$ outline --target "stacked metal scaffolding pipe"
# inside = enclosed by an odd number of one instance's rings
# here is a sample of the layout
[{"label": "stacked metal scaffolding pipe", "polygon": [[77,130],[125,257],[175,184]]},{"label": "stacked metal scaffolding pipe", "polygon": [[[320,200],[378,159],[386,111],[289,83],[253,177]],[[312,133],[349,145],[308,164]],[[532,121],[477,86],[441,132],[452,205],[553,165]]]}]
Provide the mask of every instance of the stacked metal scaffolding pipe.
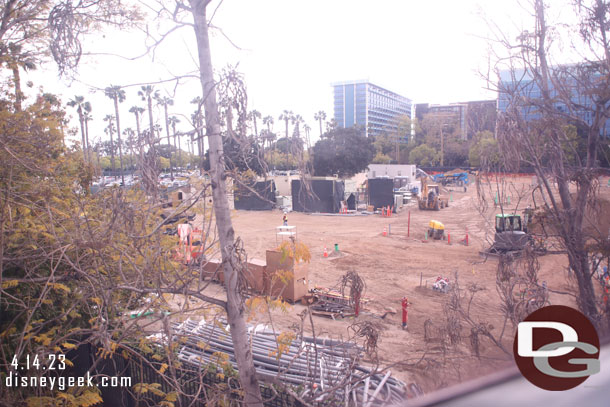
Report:
[{"label": "stacked metal scaffolding pipe", "polygon": [[[385,372],[375,372],[356,364],[361,350],[355,343],[320,338],[302,337],[278,346],[278,337],[265,326],[249,327],[249,338],[255,367],[260,380],[264,382],[280,382],[294,386],[302,397],[320,402],[335,400],[341,400],[347,405],[367,407],[378,406],[386,403],[403,401],[406,393],[404,383],[392,377],[389,370]],[[207,364],[221,365],[222,360],[229,363],[237,371],[237,364],[234,356],[232,339],[227,325],[223,322],[210,323],[188,320],[180,324],[174,324],[176,339],[180,338],[183,344],[177,356],[181,361],[196,367]],[[226,359],[221,359],[219,353],[226,354]]]}]

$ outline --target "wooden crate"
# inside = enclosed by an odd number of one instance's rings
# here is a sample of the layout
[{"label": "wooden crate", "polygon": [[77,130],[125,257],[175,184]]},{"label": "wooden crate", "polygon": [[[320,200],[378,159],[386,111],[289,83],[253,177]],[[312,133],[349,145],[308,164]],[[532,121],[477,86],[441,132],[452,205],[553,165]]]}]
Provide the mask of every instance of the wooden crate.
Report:
[{"label": "wooden crate", "polygon": [[222,263],[222,260],[217,258],[213,258],[208,260],[204,264],[202,273],[204,278],[214,278],[214,280],[219,282],[224,283],[224,274],[221,267]]},{"label": "wooden crate", "polygon": [[266,285],[266,262],[263,260],[254,258],[249,260],[247,264],[247,268],[245,273],[245,277],[248,282],[249,287],[254,291],[260,293],[264,293]]},{"label": "wooden crate", "polygon": [[[266,255],[266,281],[265,294],[275,298],[280,297],[290,302],[294,303],[298,301],[308,293],[308,263],[295,263],[293,258],[289,257],[282,260],[282,252],[273,250],[267,250]],[[287,271],[293,274],[289,276],[283,273]]]}]

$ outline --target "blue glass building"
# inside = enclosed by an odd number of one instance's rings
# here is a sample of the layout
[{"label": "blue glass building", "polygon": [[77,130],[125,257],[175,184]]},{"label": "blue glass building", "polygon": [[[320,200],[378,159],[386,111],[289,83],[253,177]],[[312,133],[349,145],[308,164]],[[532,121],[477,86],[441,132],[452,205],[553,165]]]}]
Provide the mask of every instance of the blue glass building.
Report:
[{"label": "blue glass building", "polygon": [[334,118],[340,127],[348,128],[357,125],[363,126],[367,136],[374,136],[389,133],[397,129],[397,118],[402,115],[411,116],[412,101],[407,98],[373,84],[367,81],[351,81],[347,82],[334,83]]},{"label": "blue glass building", "polygon": [[[505,113],[512,108],[519,109],[523,118],[527,121],[535,120],[541,117],[540,110],[536,105],[538,99],[542,104],[542,96],[539,84],[534,80],[529,72],[522,70],[504,70],[499,73],[497,110],[499,114]],[[549,88],[550,97],[554,100],[553,106],[559,114],[564,113],[566,117],[576,117],[590,126],[592,122],[594,106],[591,100],[591,96],[574,80],[570,79],[571,66],[565,66],[560,70],[555,70],[556,74],[563,78],[560,82],[564,88],[564,92],[569,96],[572,111],[570,113],[566,105],[559,96],[556,88],[555,90],[551,82]],[[602,136],[610,136],[610,120],[607,120],[602,132]],[[530,102],[524,104],[524,100]]]}]

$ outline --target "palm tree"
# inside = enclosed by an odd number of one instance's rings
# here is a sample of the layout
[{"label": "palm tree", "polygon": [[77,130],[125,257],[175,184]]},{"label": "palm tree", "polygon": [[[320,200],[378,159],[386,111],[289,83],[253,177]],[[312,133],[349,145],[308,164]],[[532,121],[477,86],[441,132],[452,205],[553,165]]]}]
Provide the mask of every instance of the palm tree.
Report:
[{"label": "palm tree", "polygon": [[[196,104],[197,108],[191,116],[196,134],[197,146],[198,155],[200,156],[200,167],[203,168],[204,145],[203,138],[203,129],[204,117],[201,107],[202,109],[203,102],[202,98],[198,96],[191,101],[192,104]],[[195,133],[191,137],[191,143],[195,135]]]},{"label": "palm tree", "polygon": [[143,101],[147,102],[149,121],[148,142],[149,148],[146,157],[145,164],[141,170],[143,174],[143,179],[147,194],[152,196],[153,201],[156,201],[158,196],[157,185],[158,180],[157,153],[155,146],[156,142],[152,108],[152,101],[153,97],[158,97],[158,91],[154,90],[154,87],[150,85],[141,86],[141,90],[137,92]]},{"label": "palm tree", "polygon": [[[168,106],[172,106],[174,103],[172,98],[166,97],[162,97],[156,96],[156,100],[158,105],[162,105],[164,109],[164,115],[167,138],[168,147],[171,147],[170,140],[169,122],[168,115]],[[173,175],[173,170],[171,158],[171,148],[169,148],[170,173],[171,180],[175,179]]]},{"label": "palm tree", "polygon": [[272,146],[271,145],[271,141],[272,133],[271,127],[274,123],[274,120],[272,116],[268,115],[263,118],[263,124],[267,126],[267,131],[266,138],[268,142],[268,147]]},{"label": "palm tree", "polygon": [[125,129],[124,129],[123,133],[126,137],[126,142],[128,149],[129,147],[130,154],[129,167],[133,169],[133,160],[135,155],[134,151],[134,147],[136,143],[135,140],[135,133],[133,129],[129,127]]},{"label": "palm tree", "polygon": [[94,146],[96,154],[97,159],[97,163],[100,173],[102,173],[102,169],[100,161],[100,150],[101,142],[96,138],[97,141],[95,142]]},{"label": "palm tree", "polygon": [[152,111],[152,100],[159,97],[159,91],[154,89],[154,87],[150,85],[141,86],[141,90],[137,92],[143,101],[147,102],[148,107],[149,123],[149,135],[150,139],[149,142],[152,148],[156,144],[155,135],[154,123]]},{"label": "palm tree", "polygon": [[256,119],[259,118],[259,120],[262,116],[260,112],[256,110],[252,110],[249,114],[248,116],[249,120],[252,120],[254,129],[254,132],[255,138],[258,138],[257,122]]},{"label": "palm tree", "polygon": [[123,102],[126,98],[125,91],[119,86],[114,86],[110,86],[105,88],[104,92],[106,96],[113,100],[115,109],[116,127],[118,140],[119,152],[120,167],[121,179],[121,185],[125,185],[124,178],[123,170],[122,149],[121,133],[120,126],[119,111],[118,104]]},{"label": "palm tree", "polygon": [[308,151],[311,150],[310,137],[310,135],[311,127],[307,124],[305,122],[304,127],[306,143]]},{"label": "palm tree", "polygon": [[284,120],[286,128],[285,137],[288,138],[288,125],[289,121],[293,120],[294,114],[293,112],[288,110],[284,110],[282,114],[279,116],[279,120]]},{"label": "palm tree", "polygon": [[154,133],[153,136],[156,144],[157,140],[160,144],[161,140],[161,136],[162,130],[163,128],[158,124],[154,124],[153,129],[154,129]]},{"label": "palm tree", "polygon": [[293,138],[299,138],[300,136],[300,124],[305,122],[301,115],[298,114],[294,116],[293,115],[292,122],[295,126],[295,128],[293,134]]},{"label": "palm tree", "polygon": [[92,109],[91,104],[87,102],[84,106],[83,111],[84,109],[83,116],[85,132],[85,140],[88,160],[90,161],[91,157],[90,156],[91,151],[89,139],[89,134],[88,125],[89,121],[93,120],[93,118],[91,114]]},{"label": "palm tree", "polygon": [[140,114],[144,112],[145,110],[146,109],[136,106],[132,106],[129,111],[129,112],[134,113],[136,121],[136,126],[137,142],[139,147],[139,151],[140,159],[142,159],[143,151],[143,147],[141,130],[140,125]]},{"label": "palm tree", "polygon": [[114,151],[114,147],[113,134],[115,130],[113,122],[114,120],[114,116],[112,115],[106,115],[103,120],[108,122],[108,126],[106,127],[105,131],[110,137],[110,143],[111,163],[113,174],[114,178],[115,168]]},{"label": "palm tree", "polygon": [[269,116],[266,116],[262,119],[264,124],[266,125],[269,132],[271,132],[271,127],[274,123],[274,121],[273,117],[268,115]]},{"label": "palm tree", "polygon": [[90,102],[84,100],[84,96],[76,96],[66,104],[71,107],[76,107],[77,112],[79,119],[81,130],[82,142],[82,146],[85,160],[89,162],[89,157],[86,140],[84,111],[91,111],[91,107]]},{"label": "palm tree", "polygon": [[[176,128],[176,124],[180,122],[180,120],[175,116],[170,116],[168,120],[169,125],[172,127],[172,130],[174,142],[174,148],[177,149],[178,153],[178,159],[181,167],[181,159],[180,140],[180,136],[177,137]],[[178,141],[178,142],[177,146],[176,144],[176,137]]]},{"label": "palm tree", "polygon": [[326,120],[326,113],[323,111],[321,110],[314,114],[314,119],[319,121],[320,132],[320,136],[321,138],[323,133],[322,126],[322,121],[325,120]]},{"label": "palm tree", "polygon": [[15,93],[15,104],[14,102],[15,111],[21,111],[21,105],[24,96],[21,90],[21,79],[19,70],[20,68],[27,72],[37,68],[35,59],[30,52],[23,52],[22,45],[11,42],[6,49],[6,53],[0,62],[6,62],[8,68],[12,70]]}]

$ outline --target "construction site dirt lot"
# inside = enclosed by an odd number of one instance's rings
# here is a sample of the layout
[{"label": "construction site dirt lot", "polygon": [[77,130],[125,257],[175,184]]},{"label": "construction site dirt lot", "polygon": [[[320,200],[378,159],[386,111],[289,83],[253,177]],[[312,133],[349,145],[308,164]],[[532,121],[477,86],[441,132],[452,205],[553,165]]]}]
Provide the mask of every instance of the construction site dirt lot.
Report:
[{"label": "construction site dirt lot", "polygon": [[[414,201],[389,218],[378,215],[334,216],[290,212],[287,223],[297,227],[297,240],[307,245],[311,253],[309,268],[309,287],[336,287],[341,276],[353,269],[363,278],[366,285],[365,297],[369,299],[361,316],[334,320],[322,317],[314,317],[315,334],[320,337],[353,338],[348,326],[358,321],[372,321],[379,329],[378,357],[380,367],[390,366],[391,373],[407,383],[416,382],[426,392],[494,372],[513,363],[512,346],[515,329],[509,321],[505,326],[496,284],[497,259],[481,257],[480,251],[488,247],[493,234],[493,217],[499,210],[488,197],[487,207],[482,207],[474,184],[465,192],[450,192],[450,207],[439,211],[422,211]],[[437,342],[424,340],[424,324],[427,319],[442,326],[445,320],[443,305],[449,296],[430,289],[438,276],[448,277],[452,283],[456,272],[459,277],[459,285],[463,289],[474,283],[483,290],[477,292],[470,307],[470,314],[475,321],[486,324],[496,338],[505,327],[502,342],[509,355],[487,338],[480,339],[480,359],[473,355],[470,340],[471,326],[462,324],[461,342],[444,348]],[[265,251],[277,247],[276,227],[282,224],[282,211],[234,211],[232,219],[236,234],[242,239],[249,258],[265,259]],[[546,281],[550,291],[549,300],[551,304],[561,304],[575,307],[574,297],[565,293],[574,293],[574,287],[568,278],[566,254],[553,254],[540,257],[539,281]],[[276,309],[272,313],[274,326],[279,331],[304,329],[307,335],[312,335],[309,318],[301,319],[306,306],[295,304],[286,313]],[[451,240],[424,240],[428,224],[433,219],[442,222]],[[531,177],[505,179],[517,191],[531,191]],[[401,328],[401,298],[406,296],[409,302],[407,331]],[[599,194],[610,198],[608,179],[603,179]],[[519,208],[523,210],[531,193],[522,192]],[[269,323],[268,315],[255,315],[252,320]],[[397,312],[380,318],[390,308]],[[325,246],[331,254],[327,259],[323,255]],[[495,194],[493,185],[488,185],[490,196]],[[332,254],[336,243],[341,255]],[[518,198],[514,192],[512,209]],[[468,235],[468,246],[461,242]],[[409,216],[411,233],[407,237]]]}]

